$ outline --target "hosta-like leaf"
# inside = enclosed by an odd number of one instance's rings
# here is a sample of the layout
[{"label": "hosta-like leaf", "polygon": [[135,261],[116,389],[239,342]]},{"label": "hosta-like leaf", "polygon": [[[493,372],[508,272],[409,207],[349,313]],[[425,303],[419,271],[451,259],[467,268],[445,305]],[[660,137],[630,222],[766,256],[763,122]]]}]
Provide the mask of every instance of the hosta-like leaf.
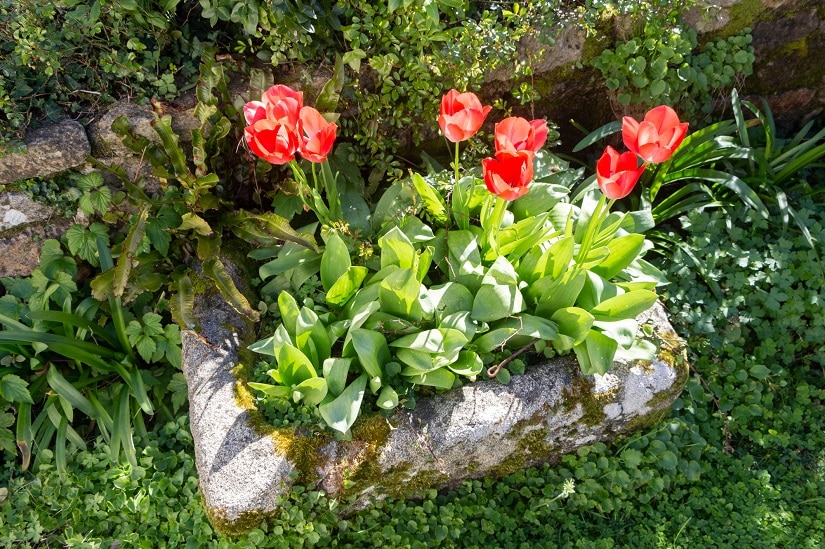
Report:
[{"label": "hosta-like leaf", "polygon": [[333,233],[327,237],[326,243],[326,247],[322,256],[320,273],[321,277],[321,281],[325,291],[329,291],[332,287],[347,271],[351,267],[351,262],[349,250],[341,237]]},{"label": "hosta-like leaf", "polygon": [[589,310],[596,320],[601,321],[615,321],[634,318],[651,307],[655,303],[658,298],[657,294],[649,290],[634,290],[605,300]]},{"label": "hosta-like leaf", "polygon": [[367,379],[367,375],[362,375],[357,378],[339,395],[334,400],[330,402],[319,406],[320,415],[331,428],[341,433],[347,433],[350,429],[359,415],[362,402],[366,387]]},{"label": "hosta-like leaf", "polygon": [[591,329],[583,342],[573,347],[581,368],[584,375],[599,374],[603,374],[608,371],[614,359],[618,347],[618,343],[610,337],[599,332]]}]

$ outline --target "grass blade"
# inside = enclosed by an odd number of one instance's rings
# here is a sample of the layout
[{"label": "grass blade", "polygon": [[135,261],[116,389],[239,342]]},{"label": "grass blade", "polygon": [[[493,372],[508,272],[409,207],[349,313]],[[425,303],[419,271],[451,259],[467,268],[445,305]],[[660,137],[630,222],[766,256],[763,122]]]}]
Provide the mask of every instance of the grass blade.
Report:
[{"label": "grass blade", "polygon": [[56,393],[67,401],[75,408],[79,410],[92,419],[97,419],[97,411],[90,401],[85,397],[70,383],[59,373],[56,367],[52,365],[47,372],[47,377],[48,383]]}]

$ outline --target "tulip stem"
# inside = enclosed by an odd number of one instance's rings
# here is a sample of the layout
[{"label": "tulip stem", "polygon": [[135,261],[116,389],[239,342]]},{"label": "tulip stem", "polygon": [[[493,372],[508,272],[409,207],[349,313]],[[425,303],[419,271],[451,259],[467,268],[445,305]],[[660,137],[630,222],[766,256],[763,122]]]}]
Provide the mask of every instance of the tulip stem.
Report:
[{"label": "tulip stem", "polygon": [[496,257],[500,254],[499,241],[498,237],[503,221],[505,212],[507,208],[508,201],[503,198],[496,196],[494,206],[491,214],[489,223],[485,232],[486,236],[485,240],[490,246]]},{"label": "tulip stem", "polygon": [[578,263],[582,263],[586,258],[589,253],[592,246],[594,237],[596,236],[615,201],[616,200],[612,199],[606,203],[606,196],[602,194],[588,222],[585,233],[580,246],[578,255],[576,259]]}]

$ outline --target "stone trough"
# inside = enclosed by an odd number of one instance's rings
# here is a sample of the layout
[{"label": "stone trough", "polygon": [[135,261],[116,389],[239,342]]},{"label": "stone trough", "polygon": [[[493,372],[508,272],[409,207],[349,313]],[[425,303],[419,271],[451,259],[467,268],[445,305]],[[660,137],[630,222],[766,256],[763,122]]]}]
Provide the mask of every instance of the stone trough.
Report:
[{"label": "stone trough", "polygon": [[352,441],[337,441],[331,434],[268,426],[251,404],[250,391],[238,374],[240,359],[255,360],[245,348],[252,339],[251,326],[223,302],[219,295],[200,297],[194,312],[200,323],[200,332],[183,332],[184,373],[189,386],[190,418],[201,488],[208,514],[216,528],[227,533],[240,533],[257,525],[262,519],[278,510],[279,500],[294,483],[315,485],[334,497],[353,497],[355,506],[366,506],[372,498],[414,495],[416,491],[453,485],[465,478],[505,475],[527,466],[558,460],[561,455],[597,441],[608,441],[654,423],[666,415],[688,376],[684,344],[675,334],[659,304],[639,319],[653,326],[654,339],[659,345],[658,358],[650,363],[615,363],[607,375],[582,376],[574,357],[559,358],[528,369],[524,375],[514,376],[507,386],[493,380],[478,381],[440,395],[419,399],[414,410],[396,410],[390,417],[361,417],[352,428]]}]

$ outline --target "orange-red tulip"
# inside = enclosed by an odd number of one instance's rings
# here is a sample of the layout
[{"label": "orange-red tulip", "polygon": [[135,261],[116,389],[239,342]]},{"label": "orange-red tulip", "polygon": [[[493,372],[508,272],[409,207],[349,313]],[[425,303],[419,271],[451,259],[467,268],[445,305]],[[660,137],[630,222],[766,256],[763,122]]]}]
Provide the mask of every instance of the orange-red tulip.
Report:
[{"label": "orange-red tulip", "polygon": [[644,164],[640,167],[637,155],[632,152],[619,153],[608,145],[598,162],[596,168],[598,186],[608,199],[622,199],[632,191],[645,168]]},{"label": "orange-red tulip", "polygon": [[258,156],[272,164],[283,165],[293,160],[298,146],[297,135],[287,126],[268,119],[262,119],[245,128],[244,135],[251,151]]},{"label": "orange-red tulip", "polygon": [[496,152],[507,151],[513,152],[521,150],[527,150],[535,153],[539,151],[546,141],[548,133],[547,122],[541,118],[529,122],[525,119],[520,117],[508,117],[495,125],[495,144]]},{"label": "orange-red tulip", "polygon": [[645,116],[641,123],[630,117],[624,117],[622,123],[622,135],[624,143],[627,148],[641,157],[647,163],[661,163],[668,159],[685,138],[688,128],[688,122],[681,123],[673,108],[663,105],[650,110]]},{"label": "orange-red tulip", "polygon": [[506,200],[512,201],[528,193],[528,186],[533,177],[533,152],[525,150],[512,152],[508,151],[497,152],[495,157],[482,159],[482,164],[485,183],[489,191]]},{"label": "orange-red tulip", "polygon": [[442,99],[438,121],[440,127],[447,139],[453,142],[458,142],[466,140],[473,136],[479,129],[492,108],[491,106],[482,106],[480,101],[476,95],[470,92],[460,93],[452,88]]},{"label": "orange-red tulip", "polygon": [[299,152],[304,159],[318,163],[326,161],[327,157],[333,146],[336,136],[337,125],[326,121],[320,113],[314,108],[306,106],[301,109],[298,125]]}]

